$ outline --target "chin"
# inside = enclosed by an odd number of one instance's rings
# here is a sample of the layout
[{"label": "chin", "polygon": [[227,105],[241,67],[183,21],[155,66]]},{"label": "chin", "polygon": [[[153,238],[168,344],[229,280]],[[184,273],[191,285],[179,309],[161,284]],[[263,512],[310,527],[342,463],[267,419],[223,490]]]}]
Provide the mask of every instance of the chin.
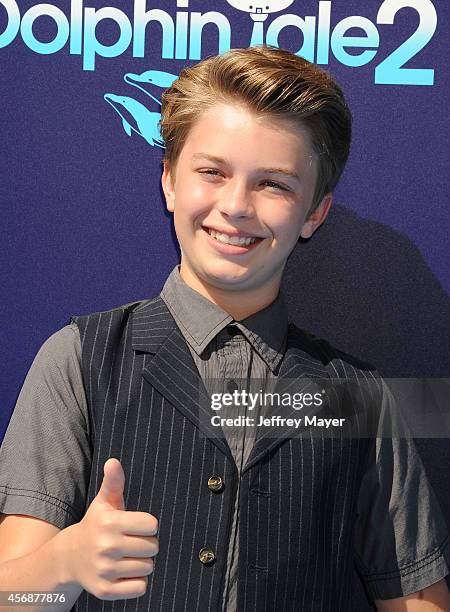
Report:
[{"label": "chin", "polygon": [[219,269],[213,269],[205,270],[201,276],[204,281],[221,288],[225,288],[240,284],[248,279],[248,270],[245,269],[233,271],[229,270],[223,270]]}]

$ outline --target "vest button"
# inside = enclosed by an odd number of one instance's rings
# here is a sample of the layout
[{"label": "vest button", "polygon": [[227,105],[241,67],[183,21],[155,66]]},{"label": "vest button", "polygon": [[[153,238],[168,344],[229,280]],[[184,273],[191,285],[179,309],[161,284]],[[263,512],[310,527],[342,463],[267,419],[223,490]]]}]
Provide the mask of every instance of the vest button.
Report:
[{"label": "vest button", "polygon": [[214,552],[211,548],[202,548],[199,552],[199,559],[204,565],[208,565],[212,564],[215,560],[216,556]]},{"label": "vest button", "polygon": [[208,479],[208,481],[207,485],[210,490],[217,493],[218,492],[222,491],[224,487],[224,483],[223,479],[219,476],[213,476]]},{"label": "vest button", "polygon": [[228,392],[233,394],[237,389],[238,391],[238,387],[237,383],[233,380],[229,380],[227,383],[226,387]]}]

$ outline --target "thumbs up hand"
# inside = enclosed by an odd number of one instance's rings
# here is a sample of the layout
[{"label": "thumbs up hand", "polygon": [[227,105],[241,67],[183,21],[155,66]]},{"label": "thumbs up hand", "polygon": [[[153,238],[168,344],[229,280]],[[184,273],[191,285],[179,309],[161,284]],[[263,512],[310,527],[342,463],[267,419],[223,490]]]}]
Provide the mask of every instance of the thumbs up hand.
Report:
[{"label": "thumbs up hand", "polygon": [[124,504],[124,495],[125,477],[121,464],[117,459],[109,458],[104,465],[104,476],[98,493],[80,522],[66,529],[71,530],[70,543],[70,573],[74,581],[90,593],[103,600],[127,599],[139,597],[146,592],[148,584],[148,576],[154,569],[153,557],[159,550],[157,537],[158,522],[155,516],[145,512],[127,511]]}]

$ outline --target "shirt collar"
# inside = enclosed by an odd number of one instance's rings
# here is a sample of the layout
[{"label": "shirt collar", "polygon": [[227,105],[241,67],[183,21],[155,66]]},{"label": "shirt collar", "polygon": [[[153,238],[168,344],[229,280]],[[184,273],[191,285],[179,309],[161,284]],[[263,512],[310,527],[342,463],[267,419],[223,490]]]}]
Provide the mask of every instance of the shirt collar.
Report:
[{"label": "shirt collar", "polygon": [[[234,322],[233,317],[218,306],[187,285],[180,275],[179,264],[173,268],[164,285],[160,295],[172,315],[186,340],[197,354],[201,354],[215,336],[230,323]],[[288,314],[283,296],[280,291],[278,296],[270,305],[235,324],[273,371],[280,363],[284,353],[288,323]]]}]

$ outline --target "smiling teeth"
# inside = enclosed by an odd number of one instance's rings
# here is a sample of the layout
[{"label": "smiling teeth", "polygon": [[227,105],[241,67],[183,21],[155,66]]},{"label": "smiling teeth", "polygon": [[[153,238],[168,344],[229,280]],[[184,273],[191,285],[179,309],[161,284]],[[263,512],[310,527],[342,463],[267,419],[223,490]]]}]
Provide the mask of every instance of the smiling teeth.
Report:
[{"label": "smiling teeth", "polygon": [[248,246],[256,241],[256,237],[249,237],[251,238],[244,237],[230,236],[226,234],[217,232],[213,230],[209,230],[209,234],[214,238],[220,242],[227,244],[242,246]]}]

